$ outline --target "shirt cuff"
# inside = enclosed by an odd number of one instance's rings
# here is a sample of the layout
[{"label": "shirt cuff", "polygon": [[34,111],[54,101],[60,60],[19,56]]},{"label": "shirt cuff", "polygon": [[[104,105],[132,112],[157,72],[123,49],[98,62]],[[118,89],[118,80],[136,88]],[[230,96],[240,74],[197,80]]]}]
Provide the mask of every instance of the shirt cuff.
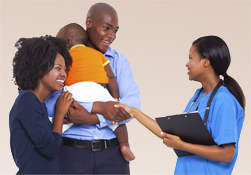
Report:
[{"label": "shirt cuff", "polygon": [[104,116],[100,114],[95,114],[98,116],[100,123],[95,125],[99,128],[107,127],[109,124],[113,124],[112,121],[105,119],[105,117]]}]

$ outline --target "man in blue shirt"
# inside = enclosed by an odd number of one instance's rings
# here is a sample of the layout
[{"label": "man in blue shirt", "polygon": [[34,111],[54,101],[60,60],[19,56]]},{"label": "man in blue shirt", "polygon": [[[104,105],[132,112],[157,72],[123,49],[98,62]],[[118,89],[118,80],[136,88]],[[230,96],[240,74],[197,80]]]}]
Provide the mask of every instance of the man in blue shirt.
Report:
[{"label": "man in blue shirt", "polygon": [[[115,135],[111,129],[107,127],[113,121],[120,124],[128,122],[129,114],[123,109],[114,107],[115,102],[105,102],[83,103],[79,104],[74,101],[72,108],[70,108],[67,119],[69,122],[76,123],[63,134],[63,141],[59,152],[62,169],[65,174],[129,174],[129,162],[125,161],[121,154]],[[86,45],[103,53],[110,62],[111,67],[117,80],[120,98],[120,102],[139,109],[141,108],[140,90],[134,78],[130,64],[127,58],[122,54],[111,48],[110,45],[116,38],[116,33],[119,29],[118,22],[118,17],[114,8],[107,4],[103,3],[97,3],[90,8],[87,15],[86,24],[86,30],[89,37],[89,41]],[[61,92],[57,92],[50,95],[46,101],[49,116],[54,116],[54,103]]]}]

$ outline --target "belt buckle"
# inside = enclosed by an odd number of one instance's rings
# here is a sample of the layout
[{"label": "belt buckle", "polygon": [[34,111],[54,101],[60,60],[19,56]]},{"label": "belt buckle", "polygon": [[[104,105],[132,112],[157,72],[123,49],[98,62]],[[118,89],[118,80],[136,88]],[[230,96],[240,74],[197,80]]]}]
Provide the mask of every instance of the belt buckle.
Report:
[{"label": "belt buckle", "polygon": [[[98,151],[102,149],[103,148],[96,149],[94,148],[94,144],[102,141],[96,140],[98,141],[93,141],[91,142],[92,146],[92,151]],[[104,139],[104,144],[105,148],[104,149],[108,148],[107,147],[106,139],[105,141]]]}]

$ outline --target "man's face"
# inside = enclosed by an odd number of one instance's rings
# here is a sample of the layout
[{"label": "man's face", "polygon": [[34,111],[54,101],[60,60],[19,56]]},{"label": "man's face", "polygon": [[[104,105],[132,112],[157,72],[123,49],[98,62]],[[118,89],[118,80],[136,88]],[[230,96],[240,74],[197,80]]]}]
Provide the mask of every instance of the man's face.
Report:
[{"label": "man's face", "polygon": [[103,11],[105,12],[101,12],[92,18],[87,17],[86,25],[89,38],[89,40],[87,46],[91,47],[103,53],[105,53],[108,49],[111,43],[115,40],[116,36],[116,32],[117,32],[119,28],[118,23],[118,19],[117,14],[116,14],[112,12],[107,12]]}]

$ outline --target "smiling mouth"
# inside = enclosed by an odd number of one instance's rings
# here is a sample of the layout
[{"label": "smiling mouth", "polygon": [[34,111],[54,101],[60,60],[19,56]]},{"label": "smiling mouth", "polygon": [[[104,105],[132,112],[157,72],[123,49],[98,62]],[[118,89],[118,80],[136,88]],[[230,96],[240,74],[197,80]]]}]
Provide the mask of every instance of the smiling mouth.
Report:
[{"label": "smiling mouth", "polygon": [[103,40],[101,41],[103,42],[110,45],[112,42],[107,41]]},{"label": "smiling mouth", "polygon": [[64,80],[60,79],[57,79],[59,80],[55,80],[62,86],[64,85]]}]

